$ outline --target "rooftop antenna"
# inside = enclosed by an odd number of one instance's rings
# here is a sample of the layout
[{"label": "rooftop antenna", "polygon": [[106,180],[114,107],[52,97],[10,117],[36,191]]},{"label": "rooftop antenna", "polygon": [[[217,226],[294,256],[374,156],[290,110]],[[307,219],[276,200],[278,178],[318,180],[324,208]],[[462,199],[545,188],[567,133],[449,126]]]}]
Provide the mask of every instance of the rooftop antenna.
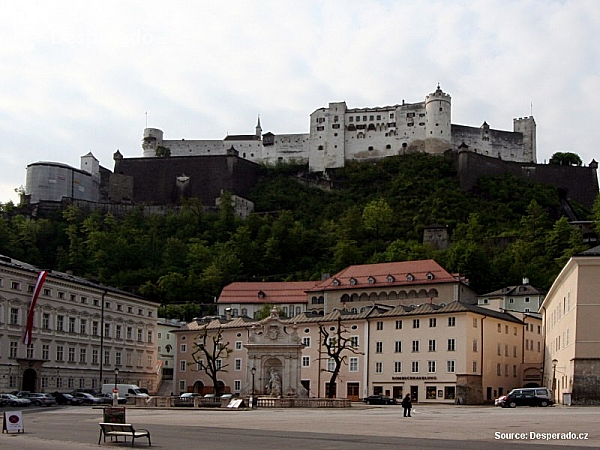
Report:
[{"label": "rooftop antenna", "polygon": [[146,110],[145,115],[146,126],[145,126],[147,129],[148,125],[148,115]]},{"label": "rooftop antenna", "polygon": [[533,116],[533,105],[531,101],[530,106],[530,116]]}]

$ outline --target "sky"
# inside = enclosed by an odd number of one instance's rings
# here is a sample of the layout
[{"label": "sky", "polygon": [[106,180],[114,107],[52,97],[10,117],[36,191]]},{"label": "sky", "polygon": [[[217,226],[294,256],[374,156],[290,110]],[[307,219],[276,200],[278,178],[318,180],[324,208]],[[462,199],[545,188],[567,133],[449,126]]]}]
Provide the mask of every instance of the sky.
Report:
[{"label": "sky", "polygon": [[118,149],[126,157],[142,157],[141,142],[145,126],[163,129],[165,139],[222,139],[228,134],[253,134],[259,114],[263,131],[278,134],[309,132],[309,114],[330,102],[345,101],[350,109],[420,102],[439,85],[452,97],[452,123],[479,127],[485,120],[493,129],[512,130],[512,118],[534,115],[537,126],[537,160],[544,164],[555,152],[575,152],[585,164],[600,159],[593,132],[600,123],[600,2],[593,0],[556,1],[552,0],[404,1],[351,0],[195,1],[0,1],[4,21],[0,32],[0,203],[18,202],[17,189],[25,185],[27,164],[49,160],[80,168],[80,157],[91,151],[105,168],[114,169],[113,153]]}]

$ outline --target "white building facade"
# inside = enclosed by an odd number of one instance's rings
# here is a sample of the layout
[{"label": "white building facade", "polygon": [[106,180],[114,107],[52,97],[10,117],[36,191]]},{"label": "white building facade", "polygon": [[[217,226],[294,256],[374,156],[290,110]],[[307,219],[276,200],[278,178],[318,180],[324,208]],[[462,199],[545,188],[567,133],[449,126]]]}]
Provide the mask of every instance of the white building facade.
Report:
[{"label": "white building facade", "polygon": [[382,107],[348,108],[345,102],[333,102],[311,113],[309,133],[275,135],[270,132],[263,134],[259,119],[254,135],[228,135],[224,140],[165,140],[162,130],[155,128],[144,129],[143,148],[143,157],[156,157],[158,146],[168,148],[171,156],[223,155],[233,146],[241,157],[257,163],[297,162],[308,163],[310,171],[317,172],[343,167],[347,160],[370,160],[413,152],[424,152],[432,154],[441,154],[448,150],[466,148],[470,151],[508,161],[536,163],[536,126],[533,117],[513,119],[513,131],[494,130],[485,122],[479,127],[462,126],[451,123],[451,97],[438,86],[436,90],[426,96],[424,101],[415,103],[405,103]]}]

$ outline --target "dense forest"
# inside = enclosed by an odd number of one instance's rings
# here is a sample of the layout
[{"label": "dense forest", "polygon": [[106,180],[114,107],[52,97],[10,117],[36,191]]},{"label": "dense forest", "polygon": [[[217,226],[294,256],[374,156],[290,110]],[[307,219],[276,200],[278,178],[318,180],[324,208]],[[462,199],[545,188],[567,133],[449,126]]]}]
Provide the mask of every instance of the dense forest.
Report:
[{"label": "dense forest", "polygon": [[[451,160],[425,153],[387,158],[376,163],[351,163],[331,175],[332,190],[313,187],[297,178],[303,166],[287,165],[261,168],[261,178],[250,198],[255,204],[255,213],[246,219],[238,219],[226,200],[218,213],[206,213],[196,199],[185,200],[181,213],[145,216],[141,208],[122,218],[94,213],[85,215],[72,206],[54,217],[30,218],[10,203],[3,205],[0,220],[0,253],[44,268],[67,271],[159,301],[164,305],[187,304],[185,317],[198,312],[198,304],[212,304],[224,285],[234,281],[319,280],[324,273],[334,274],[347,265],[432,258],[449,270],[468,277],[472,287],[480,294],[519,282],[526,276],[535,287],[547,289],[570,256],[585,249],[579,229],[572,227],[562,214],[557,190],[550,186],[535,185],[509,176],[481,179],[473,192],[465,192],[459,186]],[[423,242],[423,228],[433,224],[447,225],[451,236],[450,248],[437,250]],[[581,218],[595,219],[600,217],[600,206],[590,211],[572,204]],[[166,315],[178,309],[162,308]]]}]

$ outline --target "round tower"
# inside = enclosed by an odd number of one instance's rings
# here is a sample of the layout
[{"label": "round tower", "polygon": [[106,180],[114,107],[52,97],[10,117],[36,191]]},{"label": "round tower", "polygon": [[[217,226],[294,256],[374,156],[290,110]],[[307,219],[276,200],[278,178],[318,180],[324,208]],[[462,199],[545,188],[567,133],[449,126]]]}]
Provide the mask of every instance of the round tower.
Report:
[{"label": "round tower", "polygon": [[438,84],[436,91],[426,96],[425,105],[426,122],[425,129],[425,152],[435,154],[442,153],[451,148],[451,96],[443,92]]},{"label": "round tower", "polygon": [[142,145],[143,151],[143,157],[156,157],[156,152],[157,146],[162,145],[163,141],[163,131],[159,129],[153,128],[145,128],[144,133]]}]

